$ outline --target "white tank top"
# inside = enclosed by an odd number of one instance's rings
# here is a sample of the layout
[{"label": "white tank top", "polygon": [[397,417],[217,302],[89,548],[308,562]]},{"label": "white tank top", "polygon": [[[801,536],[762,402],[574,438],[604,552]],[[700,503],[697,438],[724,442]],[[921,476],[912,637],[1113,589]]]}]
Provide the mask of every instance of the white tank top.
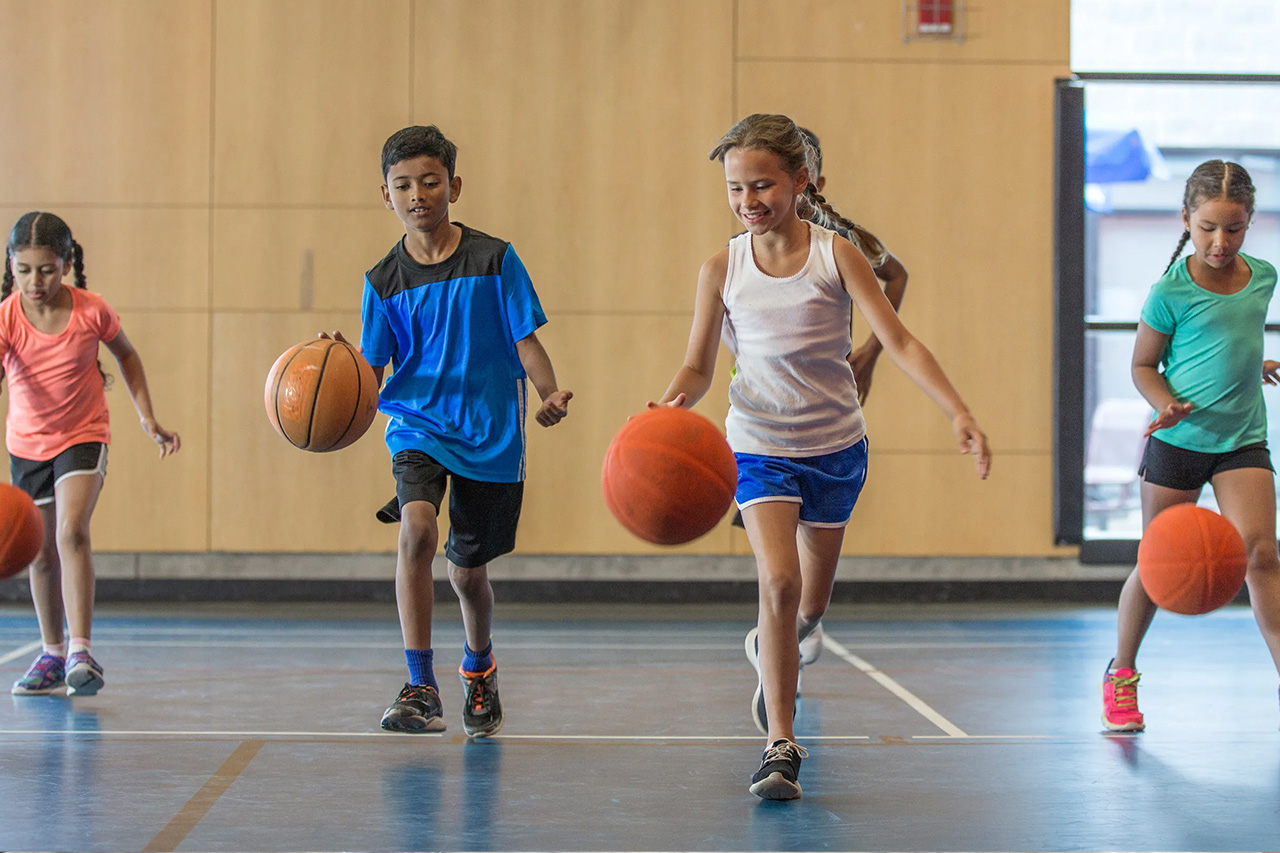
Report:
[{"label": "white tank top", "polygon": [[742,234],[730,241],[728,267],[722,297],[726,310],[722,337],[738,363],[730,385],[726,430],[729,445],[736,452],[789,457],[812,456],[836,452],[852,446],[864,437],[865,425],[848,356],[852,349],[851,324],[852,301],[837,271],[832,248],[835,232],[809,223],[810,247],[806,265],[795,275],[780,279],[764,274],[755,263],[750,232]]}]

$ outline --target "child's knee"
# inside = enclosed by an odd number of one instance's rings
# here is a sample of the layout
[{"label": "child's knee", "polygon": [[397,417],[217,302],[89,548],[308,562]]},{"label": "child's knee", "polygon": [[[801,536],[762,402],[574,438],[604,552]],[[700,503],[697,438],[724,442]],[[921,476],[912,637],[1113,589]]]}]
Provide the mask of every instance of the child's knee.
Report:
[{"label": "child's knee", "polygon": [[1277,543],[1268,537],[1255,541],[1246,543],[1247,557],[1247,573],[1252,574],[1267,574],[1273,576],[1280,575],[1280,555],[1277,551]]},{"label": "child's knee", "polygon": [[761,603],[772,611],[779,613],[794,613],[798,611],[801,589],[801,579],[787,574],[772,574],[764,577],[760,580],[760,593]]}]

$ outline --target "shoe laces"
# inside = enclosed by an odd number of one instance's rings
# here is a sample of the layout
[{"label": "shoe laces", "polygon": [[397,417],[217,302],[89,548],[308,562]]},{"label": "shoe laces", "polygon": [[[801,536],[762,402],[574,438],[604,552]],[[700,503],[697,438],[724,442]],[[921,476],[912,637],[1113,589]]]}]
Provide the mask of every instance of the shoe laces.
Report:
[{"label": "shoe laces", "polygon": [[400,694],[399,701],[417,701],[421,702],[426,700],[431,688],[425,685],[407,685]]},{"label": "shoe laces", "polygon": [[490,697],[491,693],[487,689],[487,684],[483,678],[475,678],[470,684],[471,689],[470,694],[470,699],[473,712],[479,713],[487,710],[490,703]]},{"label": "shoe laces", "polygon": [[1136,708],[1137,703],[1136,686],[1140,679],[1140,674],[1135,672],[1131,675],[1124,677],[1108,676],[1113,689],[1113,704],[1118,707],[1131,707]]},{"label": "shoe laces", "polygon": [[808,754],[806,749],[795,742],[785,740],[771,745],[766,751],[764,757],[764,764],[777,760],[790,760],[794,757],[807,758]]}]

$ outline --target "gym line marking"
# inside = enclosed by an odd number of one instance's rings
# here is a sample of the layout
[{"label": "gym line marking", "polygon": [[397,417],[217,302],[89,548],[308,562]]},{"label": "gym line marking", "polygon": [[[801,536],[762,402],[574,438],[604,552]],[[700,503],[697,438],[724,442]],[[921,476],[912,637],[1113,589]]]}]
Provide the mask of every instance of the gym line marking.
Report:
[{"label": "gym line marking", "polygon": [[952,738],[969,738],[967,734],[902,685],[824,633],[823,642],[825,647],[876,681]]}]

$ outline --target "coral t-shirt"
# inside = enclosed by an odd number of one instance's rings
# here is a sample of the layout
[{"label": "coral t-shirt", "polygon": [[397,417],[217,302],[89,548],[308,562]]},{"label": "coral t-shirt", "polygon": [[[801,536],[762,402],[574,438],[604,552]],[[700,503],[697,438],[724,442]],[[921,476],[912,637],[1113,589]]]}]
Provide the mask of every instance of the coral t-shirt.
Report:
[{"label": "coral t-shirt", "polygon": [[61,333],[49,334],[36,329],[23,313],[20,293],[15,291],[0,304],[0,357],[10,394],[5,440],[9,454],[36,461],[50,460],[69,447],[86,442],[110,443],[109,416],[102,377],[98,368],[99,342],[110,342],[121,332],[119,316],[98,294],[71,287],[72,311],[67,327]]}]

